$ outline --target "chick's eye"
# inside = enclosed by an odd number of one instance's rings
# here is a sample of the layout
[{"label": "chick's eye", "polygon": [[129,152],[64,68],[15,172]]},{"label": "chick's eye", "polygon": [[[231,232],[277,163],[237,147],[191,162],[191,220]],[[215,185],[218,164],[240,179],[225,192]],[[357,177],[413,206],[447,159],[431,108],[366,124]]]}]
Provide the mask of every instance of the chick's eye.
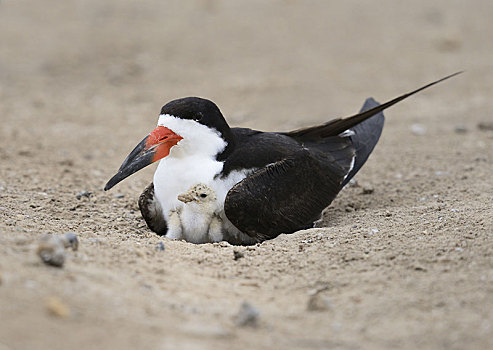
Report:
[{"label": "chick's eye", "polygon": [[200,195],[201,198],[206,198],[207,196],[207,194],[203,193],[201,194]]}]

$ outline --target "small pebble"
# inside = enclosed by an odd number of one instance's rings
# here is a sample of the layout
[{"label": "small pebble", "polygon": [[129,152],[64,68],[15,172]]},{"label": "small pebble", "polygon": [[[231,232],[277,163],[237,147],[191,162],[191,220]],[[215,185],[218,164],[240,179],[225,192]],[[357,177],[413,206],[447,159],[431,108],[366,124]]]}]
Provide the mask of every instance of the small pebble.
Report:
[{"label": "small pebble", "polygon": [[164,243],[163,242],[159,242],[155,247],[156,250],[160,251],[164,251],[165,249]]},{"label": "small pebble", "polygon": [[69,159],[67,159],[59,161],[59,164],[62,165],[68,166],[71,167],[74,165],[73,161]]},{"label": "small pebble", "polygon": [[244,252],[238,250],[234,250],[233,252],[234,256],[234,259],[235,261],[240,259],[244,257]]},{"label": "small pebble", "polygon": [[156,269],[155,273],[161,275],[165,274],[166,273],[165,269],[161,268],[157,270]]},{"label": "small pebble", "polygon": [[307,308],[308,311],[325,311],[329,309],[330,309],[330,299],[321,295],[320,293],[316,293],[312,295],[311,295],[308,301]]},{"label": "small pebble", "polygon": [[46,302],[46,307],[49,314],[56,317],[62,318],[66,318],[70,316],[70,310],[68,306],[60,299],[57,297],[50,297]]},{"label": "small pebble", "polygon": [[78,249],[79,242],[76,234],[71,232],[69,232],[60,237],[60,238],[65,248],[72,248],[73,251],[77,251]]},{"label": "small pebble", "polygon": [[114,198],[120,199],[125,197],[125,196],[124,194],[116,193],[118,194],[114,194]]},{"label": "small pebble", "polygon": [[238,313],[235,318],[235,322],[237,326],[243,327],[248,326],[254,327],[258,325],[259,310],[251,305],[247,302],[243,302]]},{"label": "small pebble", "polygon": [[477,125],[479,129],[479,130],[484,131],[493,131],[493,122],[488,121],[486,122],[481,122]]},{"label": "small pebble", "polygon": [[76,197],[79,201],[82,197],[90,198],[92,194],[91,192],[87,191],[84,190],[84,191],[79,192],[76,196]]},{"label": "small pebble", "polygon": [[458,134],[464,134],[468,132],[468,129],[463,125],[456,125],[454,128],[454,132]]},{"label": "small pebble", "polygon": [[59,237],[52,235],[46,235],[41,238],[36,251],[38,255],[42,260],[45,264],[57,267],[62,267],[65,261],[65,249],[64,245],[62,241]]},{"label": "small pebble", "polygon": [[369,186],[363,186],[361,194],[362,193],[364,195],[368,195],[373,193],[374,192],[374,188]]},{"label": "small pebble", "polygon": [[411,126],[411,132],[415,134],[415,135],[422,136],[426,134],[427,130],[427,129],[424,125],[420,124],[414,124],[412,125]]}]

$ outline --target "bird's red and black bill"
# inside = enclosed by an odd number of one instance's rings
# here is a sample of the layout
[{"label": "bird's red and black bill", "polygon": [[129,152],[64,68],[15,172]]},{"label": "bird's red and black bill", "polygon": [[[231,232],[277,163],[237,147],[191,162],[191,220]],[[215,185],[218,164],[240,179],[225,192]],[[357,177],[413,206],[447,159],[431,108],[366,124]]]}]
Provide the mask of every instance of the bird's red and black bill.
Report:
[{"label": "bird's red and black bill", "polygon": [[169,155],[171,148],[184,138],[182,137],[171,130],[163,126],[158,126],[134,148],[132,152],[126,158],[116,174],[109,180],[104,189],[105,191],[110,189],[118,183],[139,170]]}]

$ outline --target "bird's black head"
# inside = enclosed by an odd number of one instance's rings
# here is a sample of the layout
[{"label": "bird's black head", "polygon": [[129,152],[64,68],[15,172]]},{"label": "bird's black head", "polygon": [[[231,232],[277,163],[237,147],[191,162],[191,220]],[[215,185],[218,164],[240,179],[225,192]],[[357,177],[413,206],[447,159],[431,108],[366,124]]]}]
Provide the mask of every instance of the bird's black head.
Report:
[{"label": "bird's black head", "polygon": [[[235,144],[235,138],[229,126],[217,106],[212,101],[196,97],[189,97],[171,101],[162,107],[157,127],[137,145],[125,160],[115,176],[105,186],[106,191],[122,180],[144,167],[169,155],[171,149],[181,142],[183,149],[197,153],[211,151],[216,160],[222,161],[233,151]],[[218,141],[218,132],[224,142]],[[164,125],[160,122],[165,119]],[[171,126],[165,123],[173,123]]]},{"label": "bird's black head", "polygon": [[160,114],[162,115],[166,114],[174,116],[178,118],[185,119],[194,120],[208,127],[213,128],[219,132],[228,145],[222,154],[217,157],[221,160],[226,157],[229,152],[233,149],[235,140],[228,124],[216,104],[209,100],[197,97],[184,97],[186,98],[177,99],[169,102],[162,107]]},{"label": "bird's black head", "polygon": [[222,134],[226,133],[230,130],[229,126],[223,116],[216,104],[209,100],[197,97],[187,97],[185,98],[177,99],[170,102],[163,106],[160,115],[168,114],[183,119],[187,119],[194,120],[206,126],[214,128]]}]

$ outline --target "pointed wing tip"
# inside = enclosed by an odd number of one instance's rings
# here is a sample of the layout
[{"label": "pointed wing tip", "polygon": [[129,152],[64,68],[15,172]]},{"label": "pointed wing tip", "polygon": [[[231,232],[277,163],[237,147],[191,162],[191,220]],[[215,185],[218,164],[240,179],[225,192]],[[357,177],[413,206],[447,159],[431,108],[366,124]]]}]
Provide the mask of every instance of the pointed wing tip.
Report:
[{"label": "pointed wing tip", "polygon": [[465,73],[465,70],[460,70],[462,71],[459,71],[450,75],[449,77],[452,77],[460,74]]},{"label": "pointed wing tip", "polygon": [[463,70],[459,71],[444,77],[438,80],[431,84],[435,84],[451,78],[455,76],[459,75],[465,72],[466,71]]}]

